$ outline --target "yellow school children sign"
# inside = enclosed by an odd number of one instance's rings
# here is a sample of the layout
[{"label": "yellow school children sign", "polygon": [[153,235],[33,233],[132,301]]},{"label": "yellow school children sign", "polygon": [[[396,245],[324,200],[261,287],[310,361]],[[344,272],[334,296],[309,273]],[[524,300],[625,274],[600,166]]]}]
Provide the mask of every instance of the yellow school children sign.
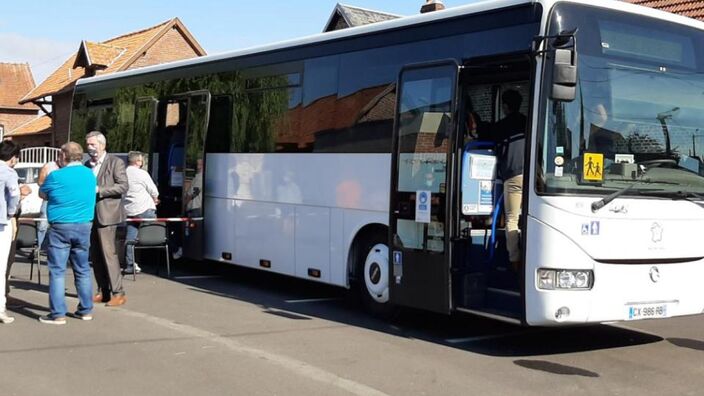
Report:
[{"label": "yellow school children sign", "polygon": [[584,153],[584,169],[582,173],[584,180],[599,181],[604,180],[604,154]]},{"label": "yellow school children sign", "polygon": [[583,179],[590,181],[602,181],[604,169],[603,170],[604,161],[603,154],[591,153],[584,153],[583,175]]}]

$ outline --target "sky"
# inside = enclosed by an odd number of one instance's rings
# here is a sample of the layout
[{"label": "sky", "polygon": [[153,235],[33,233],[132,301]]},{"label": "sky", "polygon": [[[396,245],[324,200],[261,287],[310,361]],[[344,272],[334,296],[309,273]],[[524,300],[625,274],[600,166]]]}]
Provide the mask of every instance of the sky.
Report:
[{"label": "sky", "polygon": [[[82,40],[99,42],[130,32],[150,27],[175,17],[180,18],[202,47],[210,54],[255,46],[320,33],[337,4],[336,0],[125,0],[110,1],[62,0],[27,0],[19,1],[3,0],[0,15],[0,62],[29,62],[37,85],[77,50]],[[400,15],[413,15],[418,13],[425,0],[342,0],[341,3]],[[476,0],[443,0],[448,9],[470,3]]]}]

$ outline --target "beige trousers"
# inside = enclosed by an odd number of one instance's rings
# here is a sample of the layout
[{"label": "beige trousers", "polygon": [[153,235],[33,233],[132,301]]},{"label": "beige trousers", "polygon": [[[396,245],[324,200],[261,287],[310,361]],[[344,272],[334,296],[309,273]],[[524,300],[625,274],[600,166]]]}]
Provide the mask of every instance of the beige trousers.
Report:
[{"label": "beige trousers", "polygon": [[519,242],[520,238],[520,233],[518,224],[521,211],[522,198],[523,176],[518,175],[504,181],[503,187],[504,189],[504,203],[506,223],[506,243],[509,259],[513,263],[521,261],[521,254]]}]

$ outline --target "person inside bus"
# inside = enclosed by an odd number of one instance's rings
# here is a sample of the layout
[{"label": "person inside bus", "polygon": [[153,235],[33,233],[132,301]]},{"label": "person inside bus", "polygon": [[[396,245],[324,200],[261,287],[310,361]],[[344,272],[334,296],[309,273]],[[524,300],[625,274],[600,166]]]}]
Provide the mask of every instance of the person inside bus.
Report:
[{"label": "person inside bus", "polygon": [[603,103],[599,103],[591,108],[589,116],[591,116],[587,151],[593,153],[600,153],[604,155],[605,166],[609,165],[615,160],[616,148],[619,142],[623,142],[624,147],[626,145],[625,140],[621,134],[612,130],[605,128],[609,119],[609,115],[606,107]]},{"label": "person inside bus", "polygon": [[527,120],[525,115],[519,112],[523,98],[517,90],[505,90],[501,96],[502,107],[504,118],[494,123],[482,122],[477,113],[470,113],[468,125],[475,125],[480,140],[493,141],[497,147],[499,176],[503,179],[504,194],[503,194],[506,225],[506,246],[510,262],[514,270],[519,271],[522,254],[520,248],[519,218],[521,213],[523,178],[523,171],[525,144],[525,136]]},{"label": "person inside bus", "polygon": [[203,159],[196,159],[196,172],[192,180],[189,181],[186,185],[185,204],[187,217],[201,217],[203,180],[203,170],[204,164]]}]

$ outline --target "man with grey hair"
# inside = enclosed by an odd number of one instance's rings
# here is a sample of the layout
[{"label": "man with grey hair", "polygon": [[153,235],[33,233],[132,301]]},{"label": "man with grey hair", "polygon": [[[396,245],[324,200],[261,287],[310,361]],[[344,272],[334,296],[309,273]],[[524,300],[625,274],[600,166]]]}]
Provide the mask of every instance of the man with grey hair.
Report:
[{"label": "man with grey hair", "polygon": [[67,310],[65,300],[65,274],[69,258],[72,265],[79,302],[75,317],[82,320],[92,320],[92,285],[89,261],[90,236],[95,210],[96,194],[96,179],[92,172],[81,164],[83,153],[82,147],[78,143],[68,142],[61,147],[62,162],[65,166],[50,173],[46,178],[40,189],[40,196],[47,200],[47,217],[50,224],[46,235],[47,245],[48,267],[50,276],[49,291],[50,314],[39,318],[40,322],[45,324],[62,325],[66,323]]},{"label": "man with grey hair", "polygon": [[18,183],[18,175],[12,168],[17,161],[20,150],[16,143],[9,141],[4,141],[0,143],[0,323],[4,323],[8,324],[14,322],[14,317],[9,316],[6,312],[6,300],[5,293],[6,271],[13,238],[13,232],[12,219],[17,211],[20,199],[20,189]]},{"label": "man with grey hair", "polygon": [[[157,188],[148,172],[142,168],[144,164],[144,154],[138,151],[132,151],[128,153],[128,166],[126,171],[128,179],[128,188],[125,198],[125,211],[128,218],[135,219],[156,218],[156,208],[159,193]],[[134,258],[134,245],[128,243],[125,257],[126,259],[126,267],[124,273],[129,274],[141,271]],[[126,242],[134,241],[137,237],[139,226],[139,222],[127,222]]]},{"label": "man with grey hair", "polygon": [[122,284],[122,275],[116,248],[116,232],[117,226],[125,221],[126,217],[122,202],[123,196],[128,191],[128,181],[125,166],[122,160],[106,152],[106,138],[100,131],[92,131],[86,135],[86,145],[90,159],[84,164],[91,169],[97,178],[95,218],[91,235],[91,255],[96,281],[99,289],[92,301],[97,302],[106,302],[109,307],[125,304],[126,299]]}]

